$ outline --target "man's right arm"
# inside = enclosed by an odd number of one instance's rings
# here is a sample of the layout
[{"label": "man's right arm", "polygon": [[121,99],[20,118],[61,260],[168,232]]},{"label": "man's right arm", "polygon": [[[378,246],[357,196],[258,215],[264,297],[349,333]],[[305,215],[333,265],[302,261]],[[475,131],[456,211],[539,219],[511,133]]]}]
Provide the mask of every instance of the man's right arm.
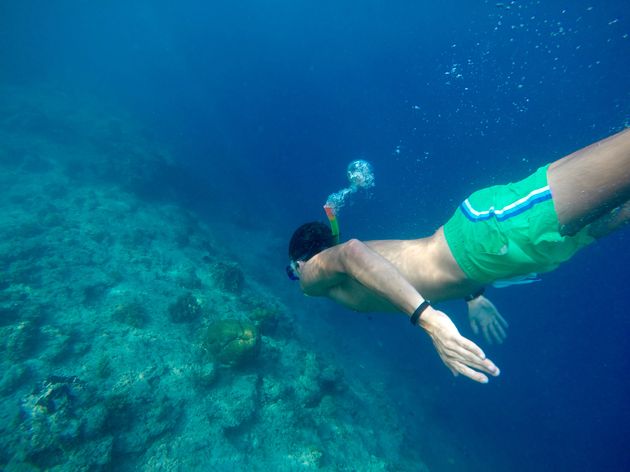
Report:
[{"label": "man's right arm", "polygon": [[[331,292],[343,286],[349,276],[379,297],[385,300],[398,310],[410,316],[425,299],[420,294],[389,261],[358,240],[351,240],[320,253],[301,266],[300,280],[303,291],[308,295],[336,297],[331,296]],[[497,376],[500,371],[485,355],[481,349],[472,342],[461,336],[455,326],[446,314],[429,306],[420,317],[420,325],[430,336],[442,360],[455,375],[461,374],[484,384],[488,379],[482,372]]]}]

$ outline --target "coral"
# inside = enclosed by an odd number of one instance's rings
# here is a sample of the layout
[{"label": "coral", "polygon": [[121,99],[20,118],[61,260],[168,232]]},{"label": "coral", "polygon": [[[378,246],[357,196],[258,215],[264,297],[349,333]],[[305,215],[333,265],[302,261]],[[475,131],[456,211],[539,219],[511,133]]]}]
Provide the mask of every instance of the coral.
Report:
[{"label": "coral", "polygon": [[169,306],[168,311],[169,317],[173,322],[178,323],[190,322],[199,318],[202,312],[201,306],[195,297],[189,292],[180,296],[174,303]]},{"label": "coral", "polygon": [[245,278],[243,273],[237,264],[232,263],[218,262],[214,268],[214,278],[218,287],[222,290],[236,294],[240,294],[244,287]]},{"label": "coral", "polygon": [[[68,451],[77,451],[79,444],[99,439],[103,417],[103,410],[92,405],[96,393],[76,376],[60,376],[52,375],[39,384],[35,391],[22,399],[20,411],[21,421],[17,430],[20,452],[13,460],[22,459],[47,470],[67,461]],[[87,470],[91,464],[106,464],[110,459],[111,439],[108,448],[106,443],[101,445],[99,456],[85,457],[82,461]],[[89,427],[90,423],[95,426]]]},{"label": "coral", "polygon": [[221,320],[213,323],[208,326],[202,338],[202,347],[210,356],[214,360],[221,364],[229,366],[242,366],[253,359],[257,353],[259,348],[259,335],[258,330],[255,325],[249,322],[234,320]]}]

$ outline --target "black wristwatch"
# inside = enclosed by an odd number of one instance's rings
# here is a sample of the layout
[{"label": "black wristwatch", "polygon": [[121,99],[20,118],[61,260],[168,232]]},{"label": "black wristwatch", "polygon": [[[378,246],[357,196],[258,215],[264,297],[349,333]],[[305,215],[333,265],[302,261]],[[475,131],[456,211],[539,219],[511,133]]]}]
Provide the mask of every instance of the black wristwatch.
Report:
[{"label": "black wristwatch", "polygon": [[463,299],[467,302],[469,302],[481,296],[485,293],[485,287],[483,287],[473,294],[467,296]]}]

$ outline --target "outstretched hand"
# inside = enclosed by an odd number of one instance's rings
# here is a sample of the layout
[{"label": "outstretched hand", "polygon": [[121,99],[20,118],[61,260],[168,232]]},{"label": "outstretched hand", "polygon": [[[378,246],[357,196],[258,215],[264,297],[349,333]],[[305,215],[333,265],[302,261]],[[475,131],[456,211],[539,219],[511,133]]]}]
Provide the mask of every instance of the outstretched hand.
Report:
[{"label": "outstretched hand", "polygon": [[508,323],[500,314],[492,302],[483,296],[480,296],[468,302],[468,315],[470,324],[473,331],[476,334],[482,333],[485,340],[490,344],[496,343],[500,344],[504,342],[507,336],[506,330],[508,327]]},{"label": "outstretched hand", "polygon": [[460,374],[480,383],[488,383],[488,377],[484,373],[494,376],[498,376],[500,372],[493,362],[487,359],[483,351],[475,344],[461,335],[449,317],[444,313],[429,307],[422,316],[420,324],[429,335],[440,357],[444,363],[451,371],[456,376]]}]

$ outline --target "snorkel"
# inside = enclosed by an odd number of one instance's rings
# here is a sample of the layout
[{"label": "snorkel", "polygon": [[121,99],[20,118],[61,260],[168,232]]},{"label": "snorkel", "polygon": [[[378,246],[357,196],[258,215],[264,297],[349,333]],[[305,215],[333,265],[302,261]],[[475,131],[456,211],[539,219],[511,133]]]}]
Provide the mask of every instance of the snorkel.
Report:
[{"label": "snorkel", "polygon": [[361,189],[368,190],[374,186],[374,176],[372,166],[368,161],[362,160],[355,160],[348,165],[347,172],[347,176],[351,186],[342,189],[330,195],[329,195],[323,208],[329,221],[335,244],[339,244],[339,236],[340,234],[337,216],[340,210],[344,205],[347,198]]},{"label": "snorkel", "polygon": [[327,202],[323,207],[327,217],[329,221],[332,233],[333,239],[335,244],[339,244],[339,227],[337,218],[334,207],[330,206]]},{"label": "snorkel", "polygon": [[339,223],[337,217],[347,198],[361,190],[368,190],[374,186],[374,177],[371,164],[363,160],[355,160],[348,165],[347,174],[350,186],[329,195],[323,207],[330,225],[330,234],[324,222],[312,222],[303,224],[294,233],[289,244],[289,251],[290,263],[286,267],[287,276],[294,281],[299,280],[299,263],[307,261],[314,255],[339,243],[340,239]]}]

